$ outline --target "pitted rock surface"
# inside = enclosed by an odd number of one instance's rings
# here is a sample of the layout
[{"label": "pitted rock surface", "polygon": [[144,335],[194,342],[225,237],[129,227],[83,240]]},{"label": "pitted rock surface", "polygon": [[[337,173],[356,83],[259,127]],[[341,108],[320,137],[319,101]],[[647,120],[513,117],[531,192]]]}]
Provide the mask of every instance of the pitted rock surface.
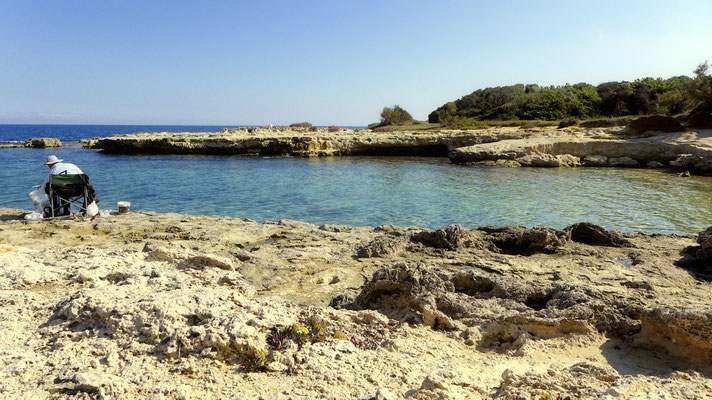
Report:
[{"label": "pitted rock surface", "polygon": [[[24,222],[22,210],[0,209],[0,393],[7,398],[100,398],[147,399],[237,398],[392,398],[511,399],[515,395],[613,399],[644,398],[696,399],[712,390],[710,280],[694,267],[700,262],[690,254],[709,239],[709,229],[698,238],[673,235],[624,234],[622,243],[604,229],[593,229],[605,240],[591,244],[569,239],[571,231],[546,228],[486,227],[471,230],[454,225],[437,231],[384,225],[378,228],[312,224],[291,220],[263,223],[236,218],[136,212],[102,218]],[[309,331],[308,340],[274,339],[274,331],[295,326],[298,332]],[[371,257],[358,257],[359,249],[370,252]]]}]

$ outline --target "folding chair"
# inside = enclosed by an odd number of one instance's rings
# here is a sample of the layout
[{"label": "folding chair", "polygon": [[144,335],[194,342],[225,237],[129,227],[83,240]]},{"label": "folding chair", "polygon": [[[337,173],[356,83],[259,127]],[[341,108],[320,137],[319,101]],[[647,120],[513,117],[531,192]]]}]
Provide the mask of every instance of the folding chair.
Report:
[{"label": "folding chair", "polygon": [[63,215],[73,215],[72,206],[78,207],[78,212],[86,214],[88,193],[86,175],[81,174],[69,175],[63,175],[49,175],[49,184],[48,195],[50,202],[49,208],[51,209],[49,217],[53,217]]}]

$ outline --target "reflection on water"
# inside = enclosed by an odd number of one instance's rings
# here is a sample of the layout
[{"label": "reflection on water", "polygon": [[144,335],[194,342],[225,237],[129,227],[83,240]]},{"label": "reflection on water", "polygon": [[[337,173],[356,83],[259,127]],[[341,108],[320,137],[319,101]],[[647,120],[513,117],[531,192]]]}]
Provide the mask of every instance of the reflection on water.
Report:
[{"label": "reflection on water", "polygon": [[397,224],[439,228],[456,222],[468,227],[511,224],[562,228],[574,222],[589,221],[611,229],[657,233],[695,233],[712,224],[712,177],[681,178],[666,172],[637,169],[579,168],[536,169],[476,168],[451,165],[447,159],[362,157],[321,159],[284,158],[253,158],[218,156],[133,156],[107,155],[83,149],[42,150],[30,149],[2,149],[0,153],[0,207],[32,208],[26,193],[32,185],[40,184],[47,170],[42,164],[47,155],[54,154],[78,165],[90,176],[102,200],[99,208],[116,208],[116,201],[132,201],[132,210],[225,215],[255,219],[261,221],[287,218],[319,223],[362,225]]}]

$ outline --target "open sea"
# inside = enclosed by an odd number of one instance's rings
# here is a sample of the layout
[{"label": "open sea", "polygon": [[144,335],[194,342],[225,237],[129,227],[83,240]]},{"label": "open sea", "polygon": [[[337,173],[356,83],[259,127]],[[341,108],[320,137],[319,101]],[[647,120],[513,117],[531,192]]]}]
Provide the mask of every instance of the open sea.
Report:
[{"label": "open sea", "polygon": [[[41,183],[48,171],[43,162],[50,153],[77,165],[89,176],[99,195],[101,209],[116,209],[117,201],[131,201],[131,210],[222,215],[266,221],[293,219],[316,223],[378,226],[384,224],[438,228],[455,223],[468,227],[509,224],[561,228],[576,222],[587,221],[628,232],[694,234],[712,224],[712,177],[681,178],[668,172],[640,169],[586,168],[494,168],[457,166],[442,158],[384,157],[283,158],[177,155],[111,155],[70,144],[61,149],[0,149],[0,207],[33,209],[28,194],[32,187]],[[224,126],[138,126],[80,125],[0,125],[0,142],[23,141],[31,137],[56,137],[66,142],[99,136],[140,131],[220,131]]]}]

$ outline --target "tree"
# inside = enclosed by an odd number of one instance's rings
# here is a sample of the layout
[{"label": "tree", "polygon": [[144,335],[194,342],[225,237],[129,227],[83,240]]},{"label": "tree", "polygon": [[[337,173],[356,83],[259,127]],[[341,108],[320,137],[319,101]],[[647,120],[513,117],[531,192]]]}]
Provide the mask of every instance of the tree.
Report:
[{"label": "tree", "polygon": [[681,90],[673,89],[657,94],[656,99],[656,111],[669,116],[679,114],[687,110],[689,106],[688,96]]},{"label": "tree", "polygon": [[611,116],[615,117],[630,114],[627,105],[627,98],[633,94],[633,90],[630,82],[609,82],[601,84],[597,87],[598,92],[601,99],[600,108],[601,115],[610,117]]},{"label": "tree", "polygon": [[698,102],[701,107],[708,110],[712,109],[712,77],[708,73],[710,69],[710,66],[706,60],[696,68],[694,72],[696,76],[693,82],[692,89],[692,97]]},{"label": "tree", "polygon": [[398,105],[394,105],[392,108],[388,107],[384,107],[380,115],[381,117],[381,125],[393,125],[400,124],[408,122],[413,121],[413,117],[405,110]]}]

